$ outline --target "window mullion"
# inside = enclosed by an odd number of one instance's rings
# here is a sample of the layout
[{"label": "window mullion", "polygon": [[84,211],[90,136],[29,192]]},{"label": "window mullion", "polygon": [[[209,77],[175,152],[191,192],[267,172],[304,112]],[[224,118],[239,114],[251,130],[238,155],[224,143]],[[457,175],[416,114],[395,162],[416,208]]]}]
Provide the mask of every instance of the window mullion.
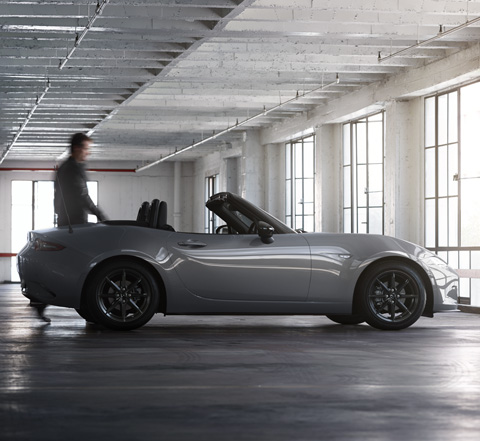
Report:
[{"label": "window mullion", "polygon": [[462,192],[461,190],[462,184],[462,180],[459,178],[462,176],[461,163],[462,165],[461,158],[461,110],[461,97],[460,88],[457,91],[457,154],[457,174],[458,178],[457,185],[458,183],[457,194],[458,201],[457,204],[457,220],[458,224],[457,229],[457,243],[460,248],[463,245],[461,239],[461,225],[462,220],[461,213],[461,208],[462,204],[461,197]]},{"label": "window mullion", "polygon": [[366,191],[366,228],[366,232],[370,234],[370,193],[369,170],[370,166],[369,155],[369,135],[368,137],[369,129],[369,120],[370,119],[366,118],[366,128],[365,132],[366,140],[365,138],[366,152]]},{"label": "window mullion", "polygon": [[355,183],[356,175],[354,168],[356,167],[356,156],[355,154],[356,150],[356,146],[354,147],[354,131],[355,125],[350,123],[350,146],[351,158],[350,162],[351,170],[350,168],[351,178],[350,180],[351,186],[351,233],[355,233],[356,231],[354,210],[356,209],[356,191],[355,187],[356,187]]},{"label": "window mullion", "polygon": [[435,248],[439,248],[439,215],[438,217],[439,209],[439,154],[438,145],[439,139],[438,132],[439,128],[438,121],[439,116],[438,107],[438,94],[435,98]]}]

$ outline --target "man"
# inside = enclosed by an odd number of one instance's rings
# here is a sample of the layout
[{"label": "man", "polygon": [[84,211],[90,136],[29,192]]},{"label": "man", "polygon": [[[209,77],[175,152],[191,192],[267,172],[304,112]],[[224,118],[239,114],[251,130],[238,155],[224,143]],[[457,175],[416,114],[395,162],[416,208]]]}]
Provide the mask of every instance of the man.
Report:
[{"label": "man", "polygon": [[85,173],[84,163],[88,156],[92,139],[82,133],[78,133],[72,136],[70,150],[71,155],[58,169],[55,181],[55,199],[54,203],[57,216],[57,226],[63,226],[87,223],[89,213],[95,214],[100,221],[107,219],[102,212],[92,201],[88,193],[86,171]]},{"label": "man", "polygon": [[[99,208],[95,206],[88,193],[86,173],[84,167],[84,163],[88,156],[90,147],[92,140],[86,134],[78,133],[71,138],[70,155],[69,159],[62,164],[58,170],[55,181],[55,189],[54,204],[57,215],[57,226],[63,226],[87,223],[89,213],[95,214],[100,221],[107,219]],[[47,305],[40,302],[31,301],[29,305],[35,308],[40,318],[47,323],[50,323],[51,319],[44,315],[44,311]]]}]

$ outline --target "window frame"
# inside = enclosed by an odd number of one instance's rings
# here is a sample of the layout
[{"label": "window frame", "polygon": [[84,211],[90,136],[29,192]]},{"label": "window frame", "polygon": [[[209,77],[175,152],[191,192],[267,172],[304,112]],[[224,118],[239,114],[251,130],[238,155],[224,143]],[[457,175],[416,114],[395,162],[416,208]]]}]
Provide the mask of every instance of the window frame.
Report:
[{"label": "window frame", "polygon": [[[19,182],[24,182],[30,184],[31,188],[31,197],[29,201],[29,205],[31,212],[30,223],[25,232],[25,238],[28,231],[40,229],[57,227],[57,216],[54,207],[54,180],[50,179],[12,179],[10,185],[11,198],[10,209],[11,224],[10,233],[10,246],[12,254],[19,251],[16,247],[16,234],[15,227],[17,223],[14,218],[15,212],[15,199],[16,195],[13,194],[14,190],[14,183]],[[39,224],[37,214],[42,211],[43,205],[39,204],[39,197],[40,193],[39,186],[40,183],[50,183],[52,196],[51,203],[51,223],[44,224],[42,223]],[[97,181],[89,180],[87,183],[92,201],[97,205],[99,185]],[[16,270],[16,257],[12,257],[11,270],[11,281],[18,281],[18,276]],[[88,222],[96,222],[96,215],[88,214]],[[90,192],[95,186],[96,190],[94,194]]]},{"label": "window frame", "polygon": [[[466,202],[462,189],[462,90],[467,87],[480,82],[475,81],[429,95],[424,97],[424,138],[423,142],[424,154],[424,239],[425,247],[435,253],[451,266],[465,272],[460,278],[458,303],[472,305],[472,293],[479,288],[480,280],[473,275],[469,276],[470,271],[477,271],[480,266],[480,245],[464,245],[462,239],[462,204]],[[456,112],[455,119],[457,137],[456,141],[450,142],[447,128],[447,143],[442,143],[439,137],[439,122],[442,117],[440,113],[439,99],[456,92]],[[455,218],[457,231],[455,241],[450,243],[450,226],[447,222],[447,240],[446,245],[441,237],[439,222],[441,218],[439,207],[439,200],[457,197],[456,211],[451,218],[450,203],[447,204],[447,215],[450,220]],[[450,158],[447,151],[446,182],[442,184],[439,169],[439,149],[457,143],[456,169],[453,177],[449,168]],[[427,129],[428,123],[427,100],[434,100],[434,141],[433,145],[427,143]],[[441,185],[449,187],[453,181],[457,187],[456,196],[441,196],[439,189]],[[426,168],[429,164],[434,167],[433,176],[429,186],[434,185],[434,196],[428,196],[428,173],[432,172]],[[433,201],[433,224],[428,215],[427,201]],[[427,160],[427,150],[434,150],[434,162]],[[428,236],[432,227],[434,231],[434,241]],[[447,114],[447,127],[451,128],[449,122]],[[448,100],[446,108],[450,110]]]},{"label": "window frame", "polygon": [[[342,217],[343,221],[343,233],[385,234],[385,109],[342,124],[342,148],[343,152],[342,167],[343,191]],[[382,122],[382,131],[381,162],[371,162],[369,158],[370,154],[370,138],[369,133],[371,129],[370,124]],[[371,190],[370,177],[370,169],[375,166],[381,166],[381,190]],[[365,162],[359,162],[359,145],[358,132],[359,124],[365,124],[365,140],[364,150]],[[371,217],[373,209],[381,209],[381,231],[371,231]],[[359,178],[361,166],[365,168],[365,205],[359,205],[359,193],[360,189]],[[381,205],[371,205],[372,193],[381,193]],[[361,221],[360,210],[365,210],[365,222]],[[365,227],[365,232],[360,227],[360,221]],[[380,117],[380,120],[374,118]]]},{"label": "window frame", "polygon": [[[285,178],[285,224],[294,230],[306,231],[307,220],[311,221],[308,223],[312,228],[308,230],[313,233],[315,229],[316,203],[315,199],[316,157],[316,137],[315,133],[311,133],[285,143],[285,169],[286,173]],[[297,172],[298,168],[296,158],[297,158],[295,148],[300,148],[301,152],[301,177]],[[311,180],[311,200],[305,201],[306,185],[308,180]],[[307,159],[312,165],[311,169],[312,171],[312,176],[305,176],[306,164]],[[312,148],[312,156],[305,159],[305,146],[311,144]],[[301,202],[296,203],[296,198],[299,193],[298,184],[301,186],[300,190]],[[311,204],[312,209],[306,213],[306,204]],[[301,206],[300,214],[297,209],[298,204]]]},{"label": "window frame", "polygon": [[[205,177],[205,197],[207,201],[211,198],[210,197],[219,192],[219,173],[214,174]],[[204,232],[207,234],[211,234],[215,233],[218,226],[218,222],[219,218],[211,211],[205,206],[204,223]]]}]

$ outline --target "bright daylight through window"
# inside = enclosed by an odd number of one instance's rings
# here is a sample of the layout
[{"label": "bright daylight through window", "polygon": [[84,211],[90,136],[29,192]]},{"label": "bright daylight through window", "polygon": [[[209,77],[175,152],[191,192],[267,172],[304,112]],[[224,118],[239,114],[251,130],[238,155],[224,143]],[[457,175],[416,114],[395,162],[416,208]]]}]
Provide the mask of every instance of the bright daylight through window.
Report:
[{"label": "bright daylight through window", "polygon": [[[205,233],[215,233],[216,229],[219,225],[219,218],[215,214],[205,207],[204,211],[205,215]],[[205,200],[208,200],[210,197],[218,192],[218,174],[206,177],[205,182]]]},{"label": "bright daylight through window", "polygon": [[343,125],[343,224],[345,233],[364,233],[383,234],[384,230],[384,111]]},{"label": "bright daylight through window", "polygon": [[315,201],[314,197],[315,191],[315,135],[311,135],[286,144],[286,224],[295,230],[299,229],[309,232],[315,232]]},{"label": "bright daylight through window", "polygon": [[[476,83],[425,99],[425,245],[435,252],[453,267],[462,270],[480,270],[480,205],[478,201],[478,193],[480,186],[480,148],[478,144],[478,122],[480,118],[480,83]],[[460,281],[460,303],[480,306],[480,279],[463,277]]]},{"label": "bright daylight through window", "polygon": [[[12,206],[11,253],[18,253],[25,244],[28,231],[36,229],[43,229],[55,227],[54,198],[54,181],[35,181],[19,180],[17,181],[12,181]],[[98,196],[98,182],[94,181],[88,181],[87,184],[89,194],[94,203],[97,204]],[[16,257],[12,257],[11,264],[11,281],[19,281],[16,265]],[[96,222],[96,216],[88,215],[88,222]]]}]

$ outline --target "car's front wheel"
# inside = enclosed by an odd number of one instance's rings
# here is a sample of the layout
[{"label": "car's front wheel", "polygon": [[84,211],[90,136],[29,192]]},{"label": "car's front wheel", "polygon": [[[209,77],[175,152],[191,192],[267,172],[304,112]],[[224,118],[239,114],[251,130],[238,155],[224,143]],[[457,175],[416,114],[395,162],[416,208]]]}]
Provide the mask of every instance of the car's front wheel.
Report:
[{"label": "car's front wheel", "polygon": [[426,299],[426,291],[420,275],[412,266],[402,262],[390,261],[385,261],[369,268],[363,276],[357,290],[357,300],[361,310],[361,314],[367,323],[376,328],[387,330],[399,330],[409,327],[419,319],[425,307]]},{"label": "car's front wheel", "polygon": [[115,330],[131,330],[142,326],[148,322],[159,308],[160,294],[157,282],[151,272],[142,265],[136,262],[122,259],[108,263],[95,273],[86,288],[86,304],[93,321]]}]

